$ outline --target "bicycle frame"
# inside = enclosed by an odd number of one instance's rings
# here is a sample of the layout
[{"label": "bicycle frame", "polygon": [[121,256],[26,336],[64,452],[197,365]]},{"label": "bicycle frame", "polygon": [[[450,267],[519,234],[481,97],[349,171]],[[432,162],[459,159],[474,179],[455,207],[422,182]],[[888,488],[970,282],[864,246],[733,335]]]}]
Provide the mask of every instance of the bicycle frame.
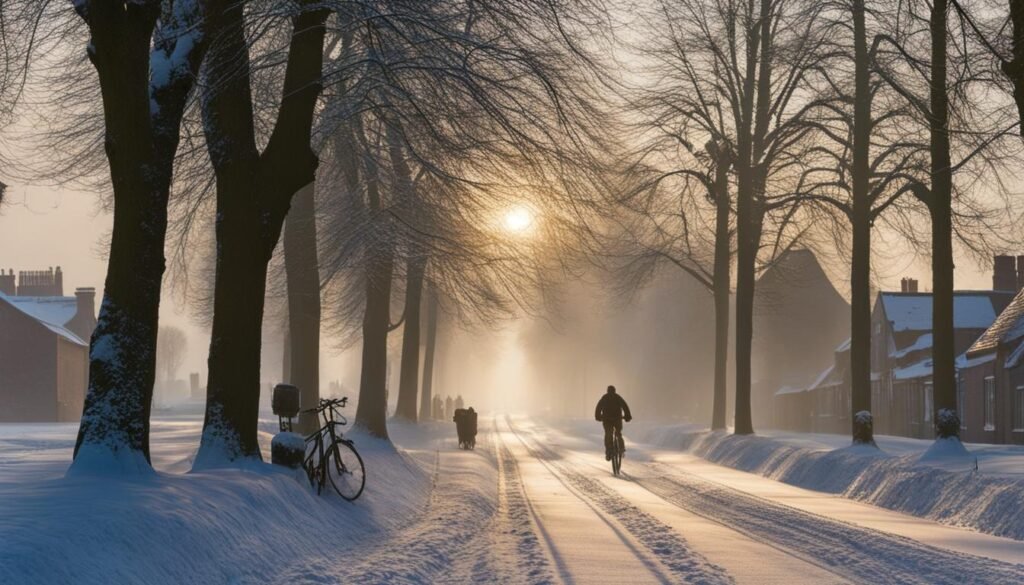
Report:
[{"label": "bicycle frame", "polygon": [[[345,441],[342,434],[335,431],[335,427],[347,425],[347,419],[337,411],[336,405],[332,404],[326,408],[318,409],[318,414],[323,417],[324,425],[304,439],[306,443],[315,442],[315,449],[303,458],[303,465],[310,483],[316,483],[317,493],[321,493],[327,480],[327,472],[322,463],[314,468],[311,463],[314,455],[318,455],[318,461],[322,462],[326,461],[326,450],[325,443],[332,446],[339,442]],[[329,436],[329,441],[324,440]],[[341,420],[335,420],[336,416]]]}]

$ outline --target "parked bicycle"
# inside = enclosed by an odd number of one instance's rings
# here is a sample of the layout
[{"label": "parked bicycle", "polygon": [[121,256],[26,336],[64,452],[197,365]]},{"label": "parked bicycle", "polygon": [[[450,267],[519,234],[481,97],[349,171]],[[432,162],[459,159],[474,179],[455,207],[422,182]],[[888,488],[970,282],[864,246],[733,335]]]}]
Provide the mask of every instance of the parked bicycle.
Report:
[{"label": "parked bicycle", "polygon": [[317,493],[321,494],[328,481],[341,498],[352,501],[360,496],[365,486],[365,470],[363,462],[352,441],[344,438],[339,427],[347,425],[347,419],[337,411],[346,405],[347,397],[339,399],[321,399],[317,408],[305,410],[304,412],[316,413],[323,418],[324,424],[320,429],[305,438],[306,447],[303,466],[311,484],[317,488]]},{"label": "parked bicycle", "polygon": [[614,476],[620,476],[622,459],[623,459],[625,451],[624,440],[620,429],[616,429],[614,433],[614,446],[611,459],[613,471]]}]

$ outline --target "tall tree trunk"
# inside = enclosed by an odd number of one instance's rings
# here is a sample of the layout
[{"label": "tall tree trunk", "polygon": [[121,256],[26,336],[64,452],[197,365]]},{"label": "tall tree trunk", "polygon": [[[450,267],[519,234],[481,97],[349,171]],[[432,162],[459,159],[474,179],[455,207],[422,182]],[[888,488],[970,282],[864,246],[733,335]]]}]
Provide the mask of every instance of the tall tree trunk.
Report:
[{"label": "tall tree trunk", "polygon": [[426,309],[426,333],[421,396],[420,401],[420,420],[432,420],[432,393],[437,342],[438,320],[438,306],[436,292],[432,285],[427,290]]},{"label": "tall tree trunk", "polygon": [[375,437],[388,438],[386,421],[387,407],[386,381],[387,377],[387,339],[390,326],[390,303],[394,258],[389,246],[373,254],[367,271],[366,304],[362,326],[363,340],[359,400],[356,415],[355,424]]},{"label": "tall tree trunk", "polygon": [[[165,18],[156,32],[160,3],[134,4],[88,1],[75,4],[80,16],[86,21],[90,32],[89,55],[99,77],[105,122],[105,145],[114,197],[114,223],[104,295],[90,347],[89,384],[70,473],[86,473],[98,469],[130,472],[149,469],[149,420],[153,391],[161,282],[165,266],[164,246],[167,224],[167,204],[183,110],[207,46],[208,30],[186,26],[200,15],[186,12]],[[165,77],[151,77],[150,59],[160,59],[168,66]],[[188,34],[188,46],[181,51],[177,45],[181,34]],[[205,23],[206,29],[216,26],[213,18]]]},{"label": "tall tree trunk", "polygon": [[405,315],[399,391],[396,412],[397,417],[412,421],[417,420],[417,401],[419,384],[421,310],[421,302],[426,262],[426,256],[416,256],[408,260],[407,285],[405,304]]},{"label": "tall tree trunk", "polygon": [[1018,115],[1021,122],[1019,130],[1024,137],[1024,0],[1009,0],[1009,15],[1013,26],[1012,39],[1012,56],[1011,60],[1003,62],[1002,69],[1013,84],[1013,92],[1018,111]]},{"label": "tall tree trunk", "polygon": [[726,429],[727,375],[730,299],[730,261],[731,255],[729,221],[731,210],[728,186],[730,164],[726,160],[728,155],[719,148],[717,153],[715,183],[716,221],[713,284],[713,290],[715,313],[715,358],[712,430]]},{"label": "tall tree trunk", "polygon": [[[756,261],[760,238],[756,208],[754,153],[754,99],[759,49],[762,42],[761,34],[765,18],[763,14],[754,21],[754,0],[748,0],[746,10],[752,21],[747,26],[745,74],[743,84],[743,93],[737,118],[737,157],[736,161],[737,185],[737,280],[735,301],[736,323],[735,351],[736,367],[735,391],[736,395],[734,430],[736,434],[753,434],[751,410],[751,371],[754,289],[756,270]],[[765,9],[762,0],[761,13]]]},{"label": "tall tree trunk", "polygon": [[[366,251],[366,287],[364,316],[362,326],[363,340],[359,396],[355,424],[375,437],[388,438],[387,423],[387,337],[391,328],[390,317],[390,308],[394,263],[394,242],[387,238],[384,242],[376,243]],[[389,219],[383,211],[380,189],[380,171],[373,153],[369,151],[369,145],[361,138],[366,135],[360,119],[356,118],[356,133],[363,145],[363,169],[366,180],[366,192],[368,204],[373,216],[372,220],[383,224],[377,228],[388,237],[394,232],[394,226],[385,224]]]},{"label": "tall tree trunk", "polygon": [[[289,347],[289,382],[300,389],[301,401],[303,410],[315,407],[319,400],[319,375],[320,323],[321,315],[314,184],[310,183],[296,194],[286,218],[283,244],[287,282],[289,324],[287,343]],[[301,413],[298,422],[298,431],[309,434],[319,426],[316,413]]]},{"label": "tall tree trunk", "polygon": [[854,443],[874,444],[872,424],[857,413],[871,412],[871,364],[870,360],[871,340],[870,259],[871,249],[871,215],[869,153],[871,130],[871,99],[869,79],[864,0],[853,0],[855,75],[852,180],[852,211],[851,218],[853,234],[851,272],[851,344],[850,348],[851,372],[851,430]]},{"label": "tall tree trunk", "polygon": [[[752,345],[757,254],[761,235],[761,225],[760,212],[754,209],[743,209],[738,215],[738,238],[736,304],[736,347],[735,351],[736,365],[736,393],[734,434],[753,434],[751,401],[752,371]],[[739,220],[743,216],[747,221]]]},{"label": "tall tree trunk", "polygon": [[204,93],[203,116],[217,187],[217,250],[214,314],[208,366],[207,402],[203,433],[193,468],[216,466],[246,458],[261,458],[257,438],[261,336],[268,262],[279,239],[293,195],[313,181],[318,161],[310,146],[313,111],[320,92],[324,29],[328,11],[307,9],[313,0],[306,0],[303,12],[294,18],[281,103],[276,124],[262,155],[256,146],[243,4],[234,4],[218,12],[225,24],[211,46],[207,77],[219,81],[215,91]]},{"label": "tall tree trunk", "polygon": [[[953,313],[954,268],[952,250],[952,175],[948,126],[948,101],[946,85],[947,0],[933,0],[931,18],[932,80],[930,91],[931,174],[932,178],[930,208],[932,222],[933,254],[932,263],[933,283],[933,387],[936,425],[946,418],[944,410],[956,416],[955,351]],[[959,435],[959,424],[940,425],[943,437]]]}]

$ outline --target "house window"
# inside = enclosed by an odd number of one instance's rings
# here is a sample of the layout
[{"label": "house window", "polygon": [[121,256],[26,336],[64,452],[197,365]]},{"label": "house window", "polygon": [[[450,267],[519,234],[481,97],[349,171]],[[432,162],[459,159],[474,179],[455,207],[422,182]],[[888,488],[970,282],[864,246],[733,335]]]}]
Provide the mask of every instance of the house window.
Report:
[{"label": "house window", "polygon": [[994,376],[984,377],[984,430],[991,431],[995,429],[995,380]]},{"label": "house window", "polygon": [[962,376],[957,378],[957,413],[960,419],[960,426],[961,430],[966,430],[966,385]]},{"label": "house window", "polygon": [[923,418],[926,423],[931,423],[934,408],[933,395],[933,386],[932,382],[926,382],[924,386],[924,409]]},{"label": "house window", "polygon": [[1014,417],[1013,430],[1017,432],[1024,432],[1024,385],[1020,386],[1017,386],[1014,393]]}]

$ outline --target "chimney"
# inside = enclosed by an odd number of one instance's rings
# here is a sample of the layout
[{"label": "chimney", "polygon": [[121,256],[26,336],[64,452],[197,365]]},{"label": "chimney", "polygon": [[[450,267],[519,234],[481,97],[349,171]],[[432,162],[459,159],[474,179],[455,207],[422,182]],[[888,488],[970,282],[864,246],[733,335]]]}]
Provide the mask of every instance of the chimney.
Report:
[{"label": "chimney", "polygon": [[907,277],[901,278],[901,293],[918,293],[918,281],[915,279]]},{"label": "chimney", "polygon": [[95,288],[77,288],[75,292],[76,302],[76,312],[74,316],[65,326],[82,339],[88,341],[91,337],[96,325],[95,300]]},{"label": "chimney", "polygon": [[91,318],[95,321],[95,289],[91,287],[87,288],[84,287],[76,289],[75,293],[77,310],[76,315],[80,314]]},{"label": "chimney", "polygon": [[60,266],[57,266],[54,274],[53,287],[53,291],[52,296],[63,296],[63,276],[62,271]]},{"label": "chimney", "polygon": [[9,274],[5,274],[1,268],[0,271],[0,293],[9,296],[16,296],[16,282],[14,273],[12,268],[9,270]]},{"label": "chimney", "polygon": [[993,290],[1004,291],[1016,291],[1018,277],[1016,265],[1016,260],[1013,256],[1005,255],[996,255],[994,259],[993,286]]}]

